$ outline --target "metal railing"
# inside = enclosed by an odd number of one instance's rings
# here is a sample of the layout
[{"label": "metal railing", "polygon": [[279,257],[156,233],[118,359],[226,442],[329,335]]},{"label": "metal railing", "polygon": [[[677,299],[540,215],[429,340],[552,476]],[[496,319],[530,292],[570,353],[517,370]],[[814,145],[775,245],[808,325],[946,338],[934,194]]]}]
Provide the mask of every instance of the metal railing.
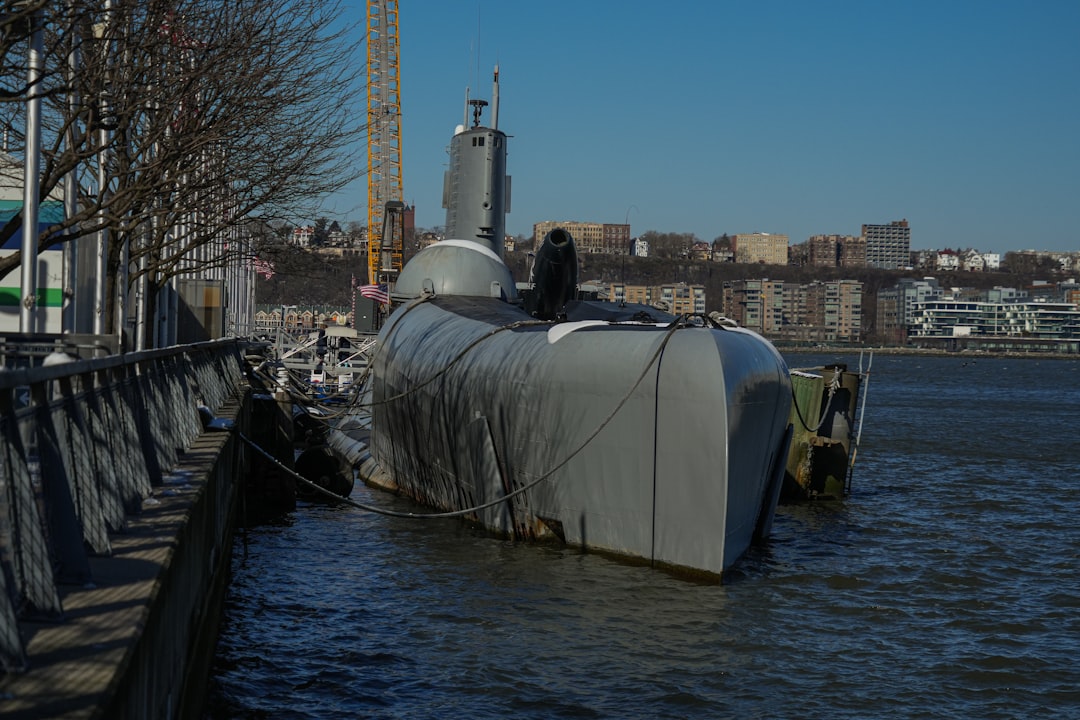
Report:
[{"label": "metal railing", "polygon": [[59,353],[48,356],[36,366],[0,369],[0,668],[11,672],[25,668],[25,648],[17,626],[20,619],[59,618],[63,614],[59,585],[90,582],[89,556],[111,554],[109,533],[124,530],[128,516],[138,513],[144,501],[202,429],[198,405],[215,412],[234,394],[243,376],[240,342],[232,339],[83,360]]}]

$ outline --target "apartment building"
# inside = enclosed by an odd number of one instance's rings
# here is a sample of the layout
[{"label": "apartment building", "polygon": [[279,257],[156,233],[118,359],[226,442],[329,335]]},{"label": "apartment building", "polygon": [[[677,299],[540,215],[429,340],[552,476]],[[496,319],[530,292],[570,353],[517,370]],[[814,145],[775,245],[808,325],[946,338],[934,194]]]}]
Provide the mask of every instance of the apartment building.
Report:
[{"label": "apartment building", "polygon": [[983,302],[954,299],[938,299],[918,304],[914,314],[913,323],[908,330],[909,340],[915,345],[953,349],[973,348],[999,350],[1027,350],[1077,352],[1080,347],[1080,307],[1072,303],[1036,301],[998,302]]},{"label": "apartment building", "polygon": [[862,335],[862,283],[854,280],[840,280],[827,282],[816,282],[804,287],[807,295],[806,306],[808,315],[813,311],[815,319],[820,316],[821,322],[817,324],[824,329],[826,342],[854,342],[860,340]]},{"label": "apartment building", "polygon": [[1063,301],[1069,303],[1080,306],[1080,287],[1077,287],[1075,283],[1068,283],[1062,288]]},{"label": "apartment building", "polygon": [[776,234],[760,232],[753,233],[740,233],[731,236],[731,243],[736,263],[755,263],[781,265],[788,265],[788,236],[784,234]]},{"label": "apartment building", "polygon": [[798,342],[813,342],[848,343],[861,341],[862,335],[862,283],[854,280],[843,280],[803,284],[764,280],[742,280],[723,283],[722,313],[742,326],[778,340]]},{"label": "apartment building", "polygon": [[879,290],[877,301],[877,332],[889,344],[904,344],[907,339],[907,330],[914,322],[916,308],[920,303],[940,299],[945,295],[936,278],[928,277],[921,280],[912,278],[904,278],[894,288]]},{"label": "apartment building", "polygon": [[664,309],[673,314],[705,314],[706,294],[704,285],[691,285],[683,283],[655,286],[627,285],[623,283],[611,283],[608,291],[609,299],[613,302],[623,302],[648,305]]},{"label": "apartment building", "polygon": [[561,228],[567,231],[573,238],[578,254],[616,254],[629,255],[631,251],[630,225],[571,221],[544,221],[534,224],[535,249],[538,249],[544,238],[552,229]]},{"label": "apartment building", "polygon": [[907,219],[883,225],[867,224],[862,225],[862,236],[866,242],[866,266],[883,269],[901,269],[910,266],[911,230]]},{"label": "apartment building", "polygon": [[705,314],[705,289],[703,285],[677,284],[659,286],[660,299],[666,304],[672,314]]},{"label": "apartment building", "polygon": [[813,235],[807,240],[808,257],[807,261],[809,265],[817,267],[865,267],[867,263],[866,254],[866,238],[847,235],[832,235]]},{"label": "apartment building", "polygon": [[784,282],[765,279],[724,281],[721,308],[721,312],[741,326],[766,335],[776,333],[784,324]]}]

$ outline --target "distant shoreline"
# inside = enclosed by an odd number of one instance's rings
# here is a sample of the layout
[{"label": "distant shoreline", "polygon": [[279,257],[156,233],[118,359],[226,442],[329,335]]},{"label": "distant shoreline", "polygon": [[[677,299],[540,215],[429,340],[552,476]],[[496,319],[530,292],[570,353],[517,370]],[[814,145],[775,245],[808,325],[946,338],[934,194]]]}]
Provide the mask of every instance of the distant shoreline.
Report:
[{"label": "distant shoreline", "polygon": [[1038,352],[995,352],[967,349],[954,351],[932,348],[915,348],[890,346],[872,347],[833,346],[810,347],[778,345],[773,344],[781,354],[819,355],[824,354],[841,354],[850,355],[865,354],[907,356],[944,356],[970,358],[1048,359],[1067,359],[1080,360],[1080,354],[1070,353]]}]

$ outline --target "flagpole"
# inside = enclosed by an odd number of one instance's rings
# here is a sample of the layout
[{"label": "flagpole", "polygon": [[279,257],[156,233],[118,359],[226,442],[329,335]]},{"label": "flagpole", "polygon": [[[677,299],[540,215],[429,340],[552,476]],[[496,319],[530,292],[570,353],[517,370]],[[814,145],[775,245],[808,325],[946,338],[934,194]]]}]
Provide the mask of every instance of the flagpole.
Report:
[{"label": "flagpole", "polygon": [[[63,288],[61,333],[73,333],[79,331],[78,312],[85,303],[85,293],[81,293],[78,280],[79,241],[70,239],[64,243],[62,273],[62,284]],[[67,94],[67,104],[70,120],[65,136],[66,150],[74,154],[78,143],[76,117],[78,111],[79,97],[76,87],[76,78],[80,69],[81,59],[78,39],[73,37],[68,53],[67,76],[69,87]],[[72,167],[64,177],[64,198],[65,220],[69,222],[77,215],[79,209],[78,196],[78,167]],[[67,0],[68,11],[73,14],[75,9],[75,0]]]},{"label": "flagpole", "polygon": [[31,17],[32,26],[28,58],[28,93],[26,103],[26,140],[24,164],[24,195],[21,252],[21,275],[20,332],[27,333],[36,331],[35,321],[37,294],[37,251],[39,228],[39,201],[41,134],[41,84],[43,72],[43,10],[36,10]]},{"label": "flagpole", "polygon": [[[97,153],[97,181],[98,205],[97,218],[99,225],[97,232],[97,243],[95,261],[95,272],[93,333],[97,335],[107,334],[108,276],[108,258],[109,230],[106,223],[107,217],[107,210],[105,206],[109,179],[108,174],[110,131],[102,126],[98,131],[98,139],[100,146]],[[108,75],[112,46],[110,39],[112,16],[112,0],[104,0],[104,19],[100,26],[100,40],[106,49],[106,75]],[[103,117],[109,117],[113,110],[106,91],[96,98]]]}]

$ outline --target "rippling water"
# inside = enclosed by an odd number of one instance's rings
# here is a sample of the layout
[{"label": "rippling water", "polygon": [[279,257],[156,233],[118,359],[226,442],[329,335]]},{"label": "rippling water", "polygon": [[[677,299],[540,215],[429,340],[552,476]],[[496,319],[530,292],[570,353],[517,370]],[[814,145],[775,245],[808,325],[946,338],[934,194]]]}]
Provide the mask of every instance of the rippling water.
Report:
[{"label": "rippling water", "polygon": [[[770,543],[747,556],[723,586],[694,584],[656,571],[566,549],[504,542],[476,535],[458,521],[414,521],[373,515],[347,508],[301,507],[278,524],[247,529],[236,542],[232,582],[213,672],[209,718],[719,718],[979,718],[1080,717],[1080,462],[1076,438],[1080,419],[1080,361],[878,356],[873,361],[864,429],[852,494],[844,503],[780,508]],[[358,485],[353,498],[402,509],[405,502]],[[793,367],[858,357],[796,356],[788,358]]]}]

